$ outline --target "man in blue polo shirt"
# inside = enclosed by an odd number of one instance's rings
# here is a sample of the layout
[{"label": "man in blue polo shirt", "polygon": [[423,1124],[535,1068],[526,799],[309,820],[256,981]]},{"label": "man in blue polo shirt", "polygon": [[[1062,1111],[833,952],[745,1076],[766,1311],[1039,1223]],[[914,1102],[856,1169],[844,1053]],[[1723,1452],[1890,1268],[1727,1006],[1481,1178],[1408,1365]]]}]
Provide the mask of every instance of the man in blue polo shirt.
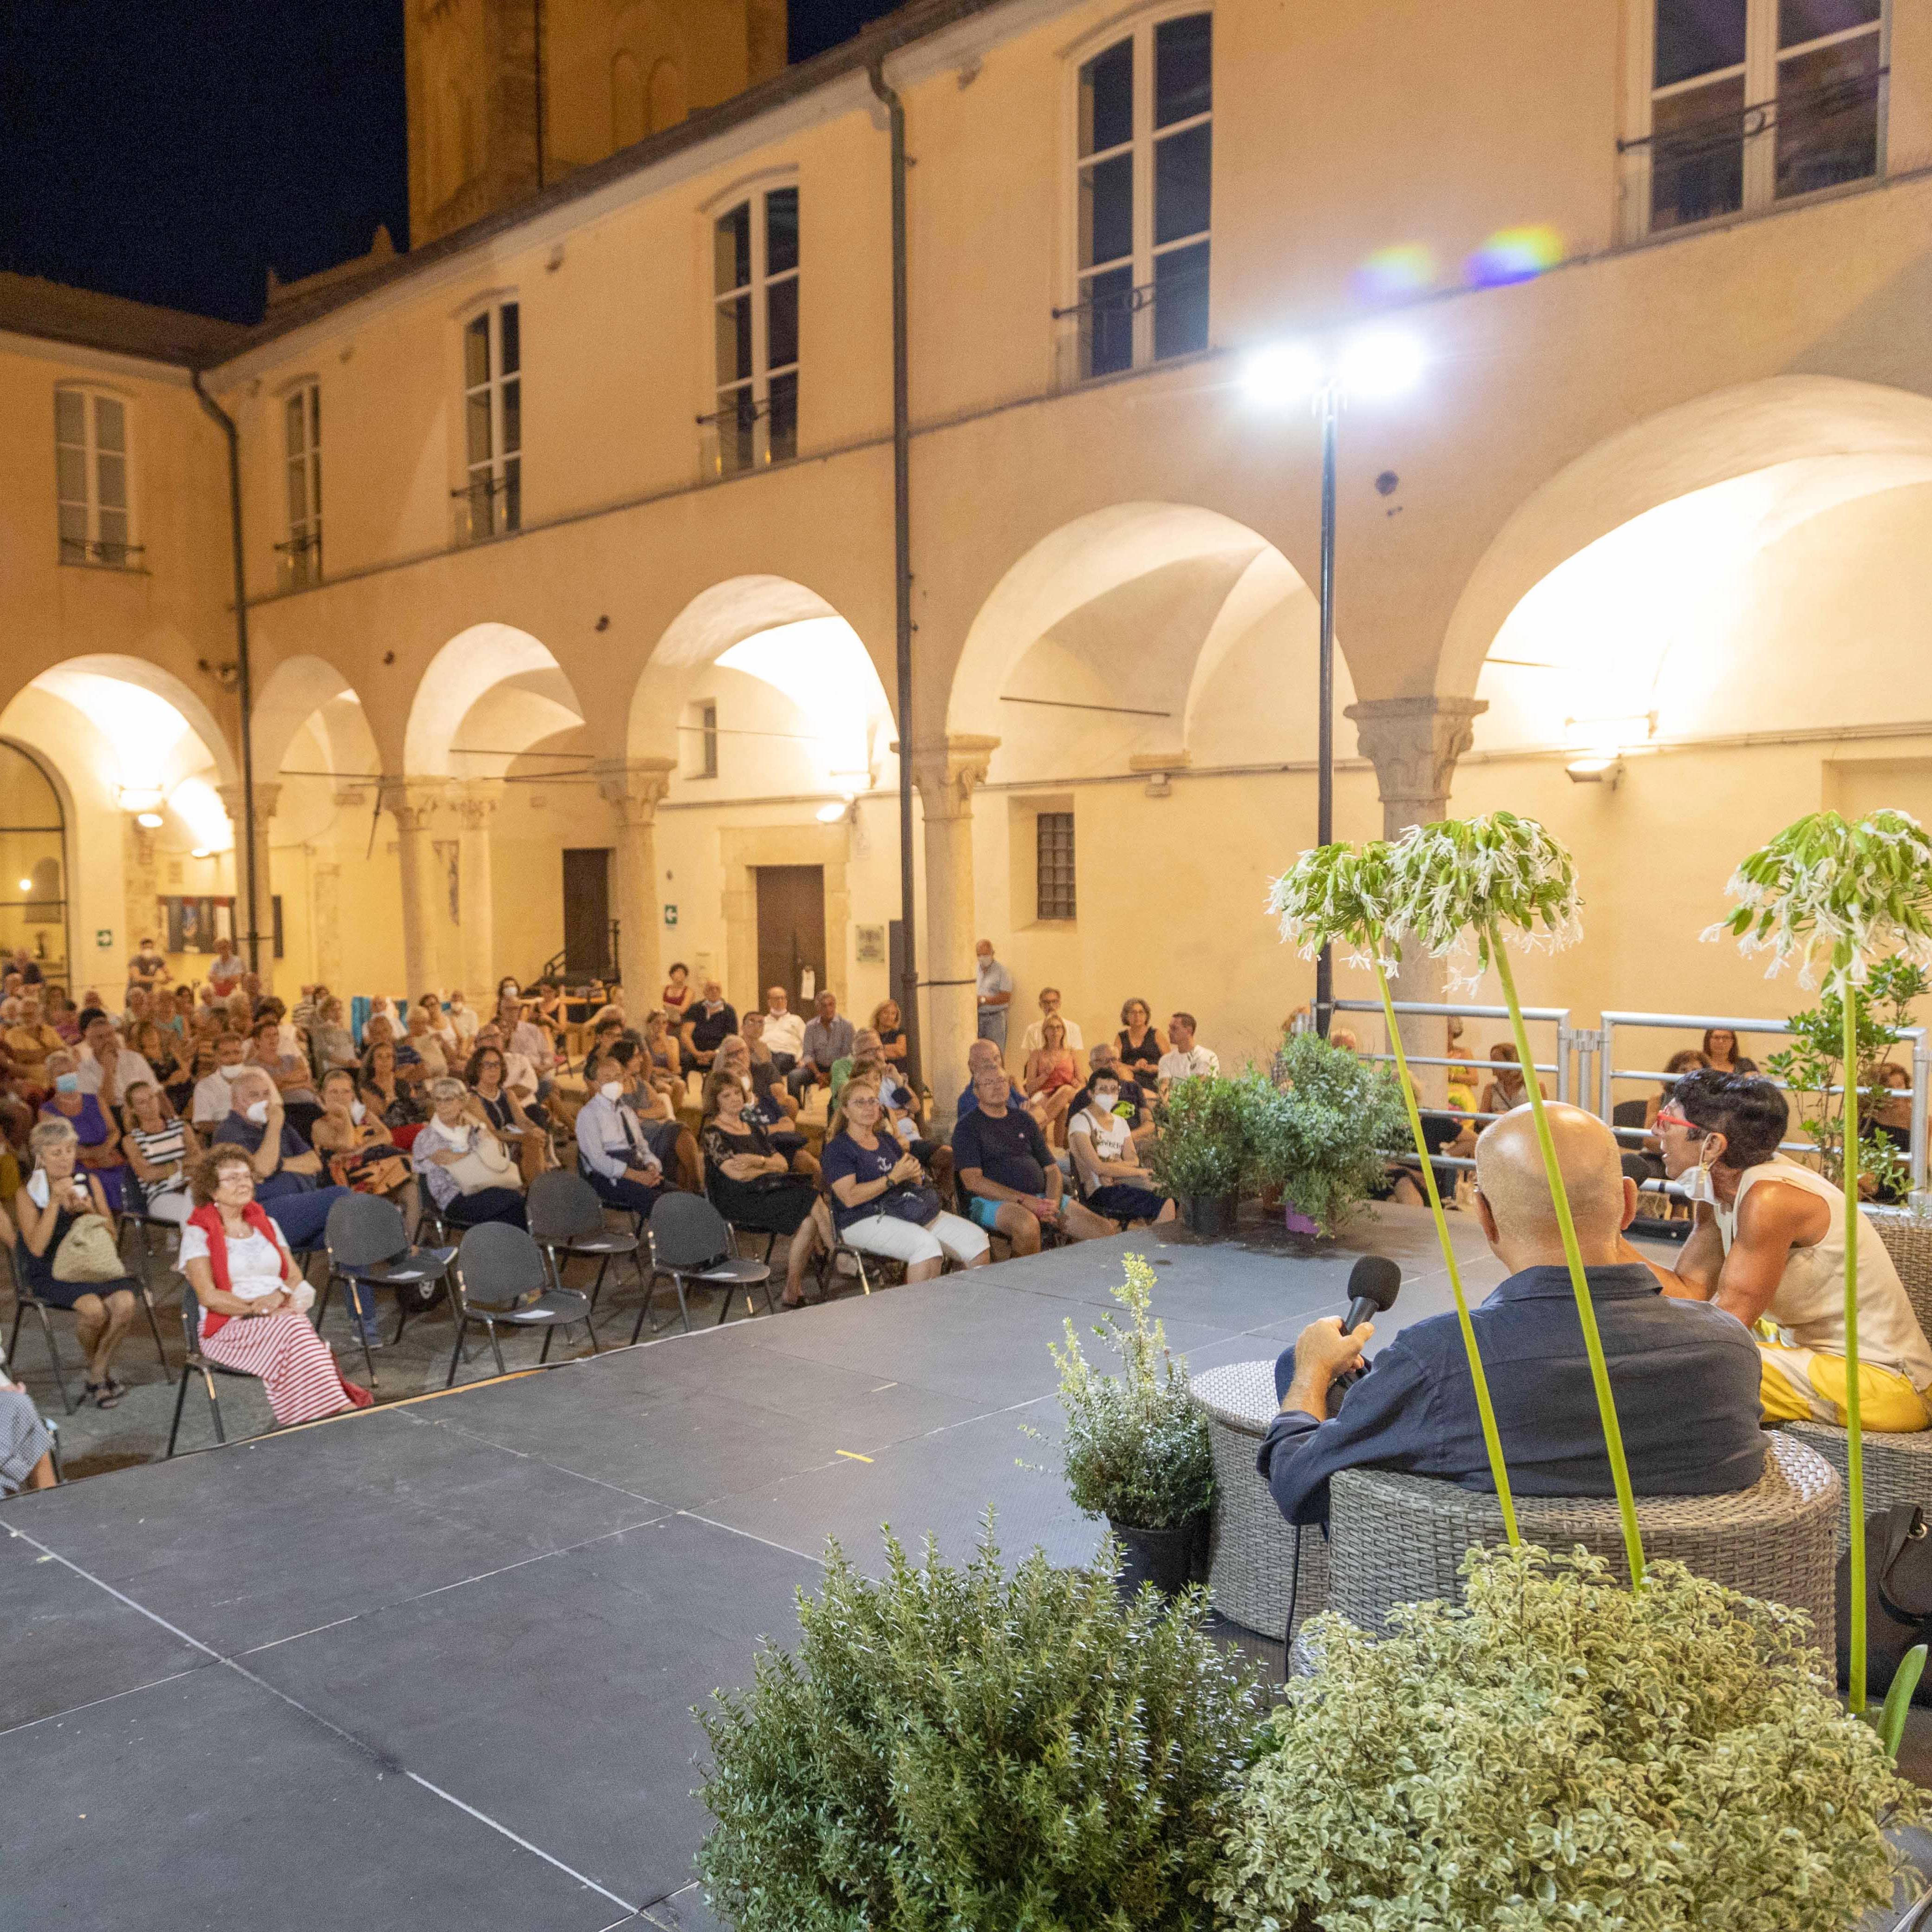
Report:
[{"label": "man in blue polo shirt", "polygon": [[1064,1192],[1064,1180],[1036,1120],[1013,1100],[1009,1078],[998,1060],[980,1068],[976,1078],[977,1106],[957,1121],[952,1142],[955,1172],[968,1214],[976,1225],[1007,1240],[1016,1256],[1038,1252],[1042,1226],[1054,1226],[1076,1241],[1114,1233],[1115,1227]]}]

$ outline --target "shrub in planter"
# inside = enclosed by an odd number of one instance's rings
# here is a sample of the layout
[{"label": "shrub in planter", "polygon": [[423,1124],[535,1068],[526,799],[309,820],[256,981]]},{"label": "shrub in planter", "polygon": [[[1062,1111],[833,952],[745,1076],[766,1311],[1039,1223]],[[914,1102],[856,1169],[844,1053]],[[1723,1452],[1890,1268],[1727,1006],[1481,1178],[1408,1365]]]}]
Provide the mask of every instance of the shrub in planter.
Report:
[{"label": "shrub in planter", "polygon": [[1651,1565],[1638,1592],[1608,1586],[1600,1558],[1525,1548],[1472,1551],[1463,1563],[1467,1606],[1425,1602],[1395,1612],[1396,1636],[1378,1643],[1331,1615],[1308,1626],[1317,1673],[1291,1682],[1266,1753],[1251,1770],[1211,1892],[1229,1932],[1532,1931],[1557,1926],[1587,1932],[1847,1932],[1866,1910],[1890,1902],[1894,1862],[1881,1828],[1918,1814],[1918,1793],[1896,1775],[1880,1736],[1838,1705],[1798,1613],[1742,1596],[1665,1562]]},{"label": "shrub in planter", "polygon": [[1248,1125],[1248,1174],[1255,1187],[1277,1186],[1299,1210],[1330,1234],[1381,1184],[1388,1164],[1386,1150],[1400,1150],[1407,1144],[1408,1130],[1400,1089],[1391,1073],[1312,1033],[1288,1035],[1276,1059],[1272,1080],[1253,1076],[1240,1083]]},{"label": "shrub in planter", "polygon": [[1009,1576],[992,1544],[991,1520],[977,1555],[962,1568],[942,1563],[931,1543],[919,1566],[888,1536],[889,1574],[878,1583],[861,1577],[833,1544],[821,1593],[800,1597],[801,1640],[796,1652],[764,1652],[749,1692],[721,1694],[704,1720],[715,1764],[701,1793],[717,1822],[698,1856],[712,1906],[739,1932],[1205,1932],[1212,1921],[1204,1893],[1246,1766],[1261,1741],[1263,1701],[1247,1664],[1203,1634],[1199,1592],[1169,1605],[1150,1592],[1124,1600],[1104,1573],[1053,1569],[1037,1550]]},{"label": "shrub in planter", "polygon": [[1179,1198],[1215,1202],[1238,1198],[1243,1190],[1246,1163],[1247,1110],[1237,1082],[1220,1076],[1202,1076],[1177,1082],[1157,1111],[1162,1130],[1150,1154],[1150,1165],[1160,1186]]},{"label": "shrub in planter", "polygon": [[[1085,1355],[1072,1320],[1066,1322],[1066,1346],[1049,1345],[1060,1373],[1059,1398],[1067,1423],[1062,1448],[1069,1490],[1076,1506],[1090,1516],[1105,1516],[1130,1546],[1148,1545],[1154,1580],[1172,1589],[1187,1580],[1192,1536],[1214,1493],[1212,1453],[1205,1417],[1189,1396],[1185,1359],[1168,1350],[1162,1322],[1150,1318],[1154,1272],[1143,1256],[1124,1256],[1126,1281],[1112,1292],[1130,1319],[1125,1327],[1110,1312],[1092,1330],[1120,1359],[1118,1377],[1100,1374]],[[1162,1534],[1172,1541],[1172,1571],[1160,1569]]]}]

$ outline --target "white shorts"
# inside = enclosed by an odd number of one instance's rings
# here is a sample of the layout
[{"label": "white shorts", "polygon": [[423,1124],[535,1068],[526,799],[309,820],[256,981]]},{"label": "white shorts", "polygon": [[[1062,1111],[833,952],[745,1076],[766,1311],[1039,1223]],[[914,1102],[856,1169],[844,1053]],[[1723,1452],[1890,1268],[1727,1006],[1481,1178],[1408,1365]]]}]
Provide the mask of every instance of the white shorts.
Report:
[{"label": "white shorts", "polygon": [[878,1214],[850,1225],[840,1232],[847,1246],[864,1252],[910,1264],[938,1260],[943,1256],[964,1266],[988,1254],[990,1246],[987,1235],[974,1224],[960,1216],[944,1210],[927,1226]]}]

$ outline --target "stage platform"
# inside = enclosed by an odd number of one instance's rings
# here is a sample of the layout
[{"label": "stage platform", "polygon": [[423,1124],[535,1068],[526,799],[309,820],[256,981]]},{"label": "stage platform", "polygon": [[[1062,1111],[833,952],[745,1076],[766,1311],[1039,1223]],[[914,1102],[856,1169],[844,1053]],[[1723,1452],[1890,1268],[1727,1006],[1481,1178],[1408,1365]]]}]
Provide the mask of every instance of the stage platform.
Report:
[{"label": "stage platform", "polygon": [[[362,1932],[591,1932],[616,1925],[708,1928],[691,1863],[707,1822],[692,1792],[702,1738],[689,1712],[716,1687],[748,1683],[759,1637],[794,1639],[794,1591],[813,1586],[827,1535],[876,1572],[881,1526],[964,1555],[990,1502],[1010,1558],[1039,1544],[1060,1564],[1090,1558],[1100,1532],[1075,1512],[1022,1423],[1058,1432],[1050,1342],[1105,1310],[1127,1249],[1156,1262],[1158,1312],[1194,1368],[1276,1353],[1314,1315],[1339,1312],[1355,1253],[1369,1245],[1403,1264],[1402,1298],[1381,1335],[1451,1305],[1435,1234],[1422,1210],[1384,1208],[1355,1230],[1356,1246],[1297,1252],[1280,1240],[1207,1246],[1146,1233],[655,1342],[12,1499],[0,1509],[0,1886],[7,1924],[118,1932],[353,1928]],[[1471,1216],[1455,1217],[1474,1295],[1501,1278]]]}]

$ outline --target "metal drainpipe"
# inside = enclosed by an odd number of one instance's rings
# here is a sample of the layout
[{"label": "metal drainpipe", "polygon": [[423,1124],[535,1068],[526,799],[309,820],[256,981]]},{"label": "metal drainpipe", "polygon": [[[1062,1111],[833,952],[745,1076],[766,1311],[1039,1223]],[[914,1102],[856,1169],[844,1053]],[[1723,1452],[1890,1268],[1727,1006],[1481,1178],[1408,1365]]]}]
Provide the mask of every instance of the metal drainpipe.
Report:
[{"label": "metal drainpipe", "polygon": [[884,78],[883,56],[869,63],[868,76],[873,92],[888,110],[890,126],[892,244],[897,714],[899,741],[898,775],[902,969],[899,1004],[908,1040],[908,1078],[916,1093],[922,1085],[922,1057],[919,1020],[911,736],[914,725],[910,542],[908,280],[907,237],[905,123],[902,100]]},{"label": "metal drainpipe", "polygon": [[238,693],[240,706],[245,883],[246,940],[250,972],[260,974],[258,895],[252,725],[252,682],[248,626],[238,435],[236,423],[204,389],[200,369],[190,370],[191,384],[203,408],[219,423],[226,439],[231,510],[231,542],[237,648]]}]

